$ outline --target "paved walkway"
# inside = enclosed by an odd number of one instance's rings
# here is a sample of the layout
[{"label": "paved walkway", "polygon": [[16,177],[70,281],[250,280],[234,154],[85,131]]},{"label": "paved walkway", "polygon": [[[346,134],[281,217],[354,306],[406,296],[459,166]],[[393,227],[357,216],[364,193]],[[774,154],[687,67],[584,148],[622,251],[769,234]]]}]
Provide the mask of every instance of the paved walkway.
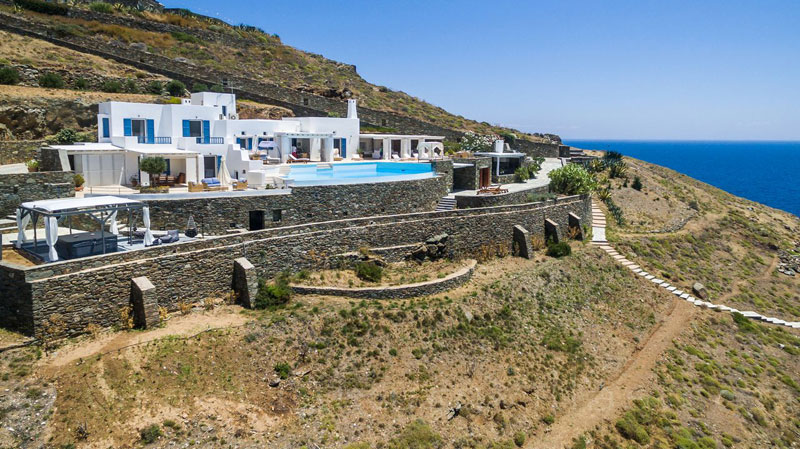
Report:
[{"label": "paved walkway", "polygon": [[608,242],[605,234],[606,220],[602,211],[593,199],[592,206],[592,233],[592,244],[598,246],[623,266],[629,269],[634,273],[645,278],[674,295],[697,306],[717,311],[722,311],[731,313],[738,312],[744,316],[752,319],[796,329],[800,329],[800,322],[788,322],[781,319],[765,316],[752,311],[740,311],[734,308],[719,304],[715,304],[696,298],[690,294],[647,272],[640,267],[617,252]]}]

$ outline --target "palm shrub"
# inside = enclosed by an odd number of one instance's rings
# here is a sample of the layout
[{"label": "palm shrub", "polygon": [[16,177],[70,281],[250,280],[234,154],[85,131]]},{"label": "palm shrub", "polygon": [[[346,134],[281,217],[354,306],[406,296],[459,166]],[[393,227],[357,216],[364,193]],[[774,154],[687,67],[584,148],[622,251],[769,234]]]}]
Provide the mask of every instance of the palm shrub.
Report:
[{"label": "palm shrub", "polygon": [[19,73],[15,67],[5,66],[0,69],[0,84],[5,85],[13,85],[17,84],[20,80]]},{"label": "palm shrub", "polygon": [[554,170],[549,173],[551,184],[551,188],[554,192],[567,195],[589,194],[597,188],[597,181],[590,173],[581,166],[577,164],[569,164],[565,166]]},{"label": "palm shrub", "polygon": [[634,189],[640,192],[643,187],[641,180],[639,176],[635,176],[631,186]]},{"label": "palm shrub", "polygon": [[621,178],[625,177],[627,170],[627,165],[623,161],[619,161],[614,163],[609,166],[610,170],[609,171],[609,178]]},{"label": "palm shrub", "polygon": [[622,154],[618,152],[614,151],[607,151],[602,158],[603,164],[607,167],[617,164],[622,162]]},{"label": "palm shrub", "polygon": [[40,87],[49,88],[60,88],[64,87],[64,80],[59,74],[51,72],[47,72],[40,76],[38,82]]}]

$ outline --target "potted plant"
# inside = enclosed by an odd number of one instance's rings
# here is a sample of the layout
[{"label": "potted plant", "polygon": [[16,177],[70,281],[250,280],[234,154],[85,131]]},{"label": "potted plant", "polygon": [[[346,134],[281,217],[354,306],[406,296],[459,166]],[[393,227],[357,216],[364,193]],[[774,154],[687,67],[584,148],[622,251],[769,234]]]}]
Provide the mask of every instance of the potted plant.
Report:
[{"label": "potted plant", "polygon": [[26,165],[29,172],[37,172],[39,167],[39,161],[34,159],[33,159],[26,162]]},{"label": "potted plant", "polygon": [[136,187],[138,184],[138,175],[132,175],[130,178],[130,184],[132,187]]},{"label": "potted plant", "polygon": [[[162,173],[166,170],[166,161],[161,157],[155,156],[157,157],[146,157],[141,159],[139,165],[140,170],[149,174],[151,181],[151,188],[145,190],[154,193],[160,193],[161,189],[155,188],[157,187],[153,181],[156,177],[158,175]],[[168,192],[168,187],[166,187],[166,191]]]},{"label": "potted plant", "polygon": [[75,174],[73,178],[74,179],[75,189],[77,191],[82,191],[83,189],[83,185],[85,181],[84,177],[80,174]]}]

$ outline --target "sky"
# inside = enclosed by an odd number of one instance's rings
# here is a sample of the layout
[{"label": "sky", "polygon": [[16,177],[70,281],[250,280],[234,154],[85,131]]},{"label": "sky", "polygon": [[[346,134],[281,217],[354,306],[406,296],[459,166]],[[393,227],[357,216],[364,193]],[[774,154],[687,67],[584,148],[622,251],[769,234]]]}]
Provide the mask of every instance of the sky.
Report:
[{"label": "sky", "polygon": [[465,117],[527,131],[556,133],[566,139],[756,140],[800,140],[800,0],[613,1],[609,0],[517,1],[391,1],[283,0],[259,1],[162,0],[167,7],[183,7],[236,24],[247,23],[279,35],[285,44],[356,66],[359,74],[371,83],[403,91]]}]

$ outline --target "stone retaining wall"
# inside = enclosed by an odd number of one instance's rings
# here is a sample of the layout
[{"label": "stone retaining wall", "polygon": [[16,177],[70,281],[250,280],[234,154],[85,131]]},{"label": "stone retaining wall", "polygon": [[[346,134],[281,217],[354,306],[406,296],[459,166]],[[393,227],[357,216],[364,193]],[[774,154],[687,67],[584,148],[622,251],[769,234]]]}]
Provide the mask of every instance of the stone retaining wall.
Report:
[{"label": "stone retaining wall", "polygon": [[362,299],[399,299],[426,296],[450,290],[467,282],[471,277],[477,262],[473,260],[467,266],[443,278],[419,283],[394,286],[353,288],[297,285],[290,286],[295,294],[310,294],[332,296],[341,296]]},{"label": "stone retaining wall", "polygon": [[0,165],[4,165],[22,163],[39,158],[39,149],[46,143],[42,140],[14,140],[4,141],[0,140]]},{"label": "stone retaining wall", "polygon": [[374,183],[295,187],[283,194],[267,191],[262,195],[204,197],[200,194],[196,198],[170,199],[151,199],[143,200],[150,207],[151,225],[154,229],[185,229],[190,215],[194,217],[195,221],[205,232],[219,234],[231,228],[231,223],[243,228],[249,228],[249,211],[264,211],[264,228],[271,228],[306,223],[375,215],[400,214],[433,210],[448,190],[448,179],[445,175],[417,180]]},{"label": "stone retaining wall", "polygon": [[180,302],[198,302],[211,295],[231,291],[234,259],[245,256],[254,266],[259,276],[271,277],[284,270],[295,271],[314,268],[329,255],[358,250],[363,247],[382,247],[420,242],[438,234],[448,233],[448,250],[457,258],[476,257],[485,246],[511,245],[514,225],[524,226],[533,235],[543,235],[545,219],[550,219],[566,230],[569,212],[588,217],[591,205],[589,197],[570,197],[554,202],[454,211],[421,213],[302,225],[145,249],[124,254],[109,254],[73,261],[67,261],[22,269],[0,261],[0,280],[5,290],[15,291],[15,297],[0,297],[0,324],[41,338],[44,324],[54,315],[66,323],[66,336],[84,333],[89,324],[110,327],[118,324],[120,308],[129,305],[131,279],[145,275],[156,287],[158,304],[174,311]]},{"label": "stone retaining wall", "polygon": [[471,164],[471,166],[459,168],[453,170],[453,186],[455,189],[476,190],[480,187],[480,170],[483,168],[491,168],[491,157],[472,157],[470,158],[453,158],[453,163],[462,163]]},{"label": "stone retaining wall", "polygon": [[0,218],[12,213],[22,202],[49,199],[73,197],[75,193],[73,172],[30,172],[18,174],[0,174]]},{"label": "stone retaining wall", "polygon": [[531,196],[549,193],[549,185],[529,189],[522,191],[493,195],[489,194],[485,194],[473,196],[461,195],[456,195],[456,204],[459,209],[477,208],[495,206],[517,204],[527,203],[532,201]]}]

